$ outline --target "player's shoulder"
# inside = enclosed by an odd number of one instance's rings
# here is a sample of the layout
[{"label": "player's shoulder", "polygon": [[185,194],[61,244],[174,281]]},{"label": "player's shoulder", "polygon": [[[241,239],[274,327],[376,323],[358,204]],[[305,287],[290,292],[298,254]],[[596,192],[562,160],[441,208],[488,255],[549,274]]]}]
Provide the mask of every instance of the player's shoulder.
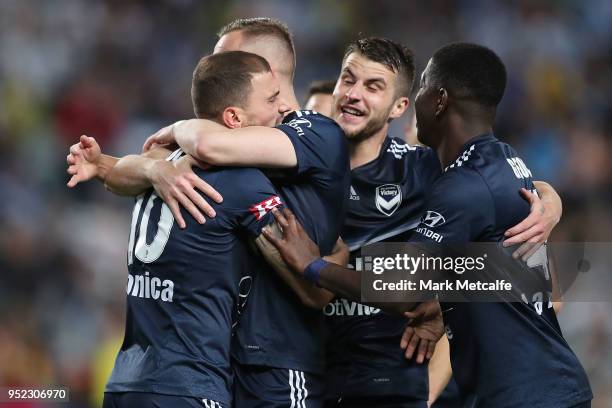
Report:
[{"label": "player's shoulder", "polygon": [[387,137],[383,145],[383,150],[380,156],[380,162],[379,166],[386,166],[393,167],[407,176],[417,172],[429,182],[433,181],[439,174],[441,170],[440,162],[435,151],[428,147],[419,145],[413,145],[406,143],[403,139],[395,137]]},{"label": "player's shoulder", "polygon": [[478,167],[471,164],[464,164],[447,167],[435,183],[432,189],[432,195],[441,197],[446,201],[453,202],[458,205],[468,205],[476,207],[489,202],[491,198],[490,188],[488,183]]},{"label": "player's shoulder", "polygon": [[388,136],[387,142],[385,143],[385,147],[384,156],[391,159],[400,160],[415,157],[421,154],[426,153],[431,150],[430,148],[416,145],[411,145],[407,143],[401,138]]},{"label": "player's shoulder", "polygon": [[284,119],[281,125],[285,125],[295,129],[297,133],[301,136],[307,131],[315,132],[319,134],[334,135],[344,137],[344,133],[340,126],[332,119],[313,110],[297,110],[288,114]]},{"label": "player's shoulder", "polygon": [[510,145],[497,139],[492,135],[486,135],[474,139],[473,143],[468,143],[463,151],[456,160],[446,167],[445,172],[452,171],[466,176],[477,174],[486,185],[498,185],[502,179],[507,181],[506,177],[514,178],[515,174],[519,179],[524,178],[531,177],[531,173],[525,165],[514,148]]},{"label": "player's shoulder", "polygon": [[257,168],[245,167],[213,167],[209,169],[195,169],[196,174],[203,178],[214,179],[218,181],[231,181],[233,183],[247,184],[252,180],[263,179],[267,179],[267,178],[263,171]]},{"label": "player's shoulder", "polygon": [[196,173],[220,193],[224,198],[224,202],[226,197],[239,200],[243,197],[247,197],[265,189],[272,189],[272,184],[266,175],[260,169],[244,167],[244,168],[215,167],[207,170],[196,169]]}]

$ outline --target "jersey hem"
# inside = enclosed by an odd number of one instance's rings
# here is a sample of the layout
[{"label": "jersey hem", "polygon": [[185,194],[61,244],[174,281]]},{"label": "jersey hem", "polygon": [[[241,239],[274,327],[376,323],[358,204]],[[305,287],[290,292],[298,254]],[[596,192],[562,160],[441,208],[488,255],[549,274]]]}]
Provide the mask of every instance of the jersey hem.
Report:
[{"label": "jersey hem", "polygon": [[274,368],[290,369],[292,370],[303,371],[307,373],[320,374],[325,374],[325,367],[323,364],[319,365],[287,359],[286,357],[276,357],[264,356],[258,357],[236,353],[231,356],[237,364],[244,365],[253,365]]},{"label": "jersey hem", "polygon": [[120,393],[129,392],[148,393],[165,395],[196,398],[200,400],[205,399],[213,400],[222,404],[227,405],[231,404],[231,397],[228,395],[224,396],[215,391],[207,390],[203,389],[196,394],[181,387],[169,387],[168,384],[152,383],[148,383],[147,385],[123,384],[108,384],[105,388],[104,393]]}]

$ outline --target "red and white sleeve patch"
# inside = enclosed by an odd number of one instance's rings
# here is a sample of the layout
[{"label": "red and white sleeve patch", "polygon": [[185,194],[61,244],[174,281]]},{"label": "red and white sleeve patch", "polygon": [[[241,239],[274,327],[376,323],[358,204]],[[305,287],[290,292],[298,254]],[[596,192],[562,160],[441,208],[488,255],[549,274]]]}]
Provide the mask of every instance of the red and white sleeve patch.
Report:
[{"label": "red and white sleeve patch", "polygon": [[282,204],[279,196],[273,196],[257,204],[255,204],[248,209],[254,215],[257,220],[259,220],[263,217],[274,208]]}]

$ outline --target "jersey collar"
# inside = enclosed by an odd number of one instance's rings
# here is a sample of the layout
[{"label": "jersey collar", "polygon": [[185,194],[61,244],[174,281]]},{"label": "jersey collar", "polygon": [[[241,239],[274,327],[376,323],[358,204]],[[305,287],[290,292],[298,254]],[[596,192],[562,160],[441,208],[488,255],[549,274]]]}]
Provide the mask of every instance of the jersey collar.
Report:
[{"label": "jersey collar", "polygon": [[493,133],[487,133],[475,137],[471,139],[466,143],[465,143],[461,149],[462,152],[456,160],[451,164],[444,169],[444,172],[452,168],[457,167],[461,167],[464,163],[468,161],[472,153],[477,146],[497,140]]}]

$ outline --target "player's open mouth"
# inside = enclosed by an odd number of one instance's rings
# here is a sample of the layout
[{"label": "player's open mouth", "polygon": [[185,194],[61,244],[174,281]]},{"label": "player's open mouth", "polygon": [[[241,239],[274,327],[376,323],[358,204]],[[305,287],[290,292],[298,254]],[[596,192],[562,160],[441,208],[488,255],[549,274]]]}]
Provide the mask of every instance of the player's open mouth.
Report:
[{"label": "player's open mouth", "polygon": [[363,112],[357,109],[350,107],[344,107],[340,110],[345,114],[355,116],[363,116],[364,114]]}]

